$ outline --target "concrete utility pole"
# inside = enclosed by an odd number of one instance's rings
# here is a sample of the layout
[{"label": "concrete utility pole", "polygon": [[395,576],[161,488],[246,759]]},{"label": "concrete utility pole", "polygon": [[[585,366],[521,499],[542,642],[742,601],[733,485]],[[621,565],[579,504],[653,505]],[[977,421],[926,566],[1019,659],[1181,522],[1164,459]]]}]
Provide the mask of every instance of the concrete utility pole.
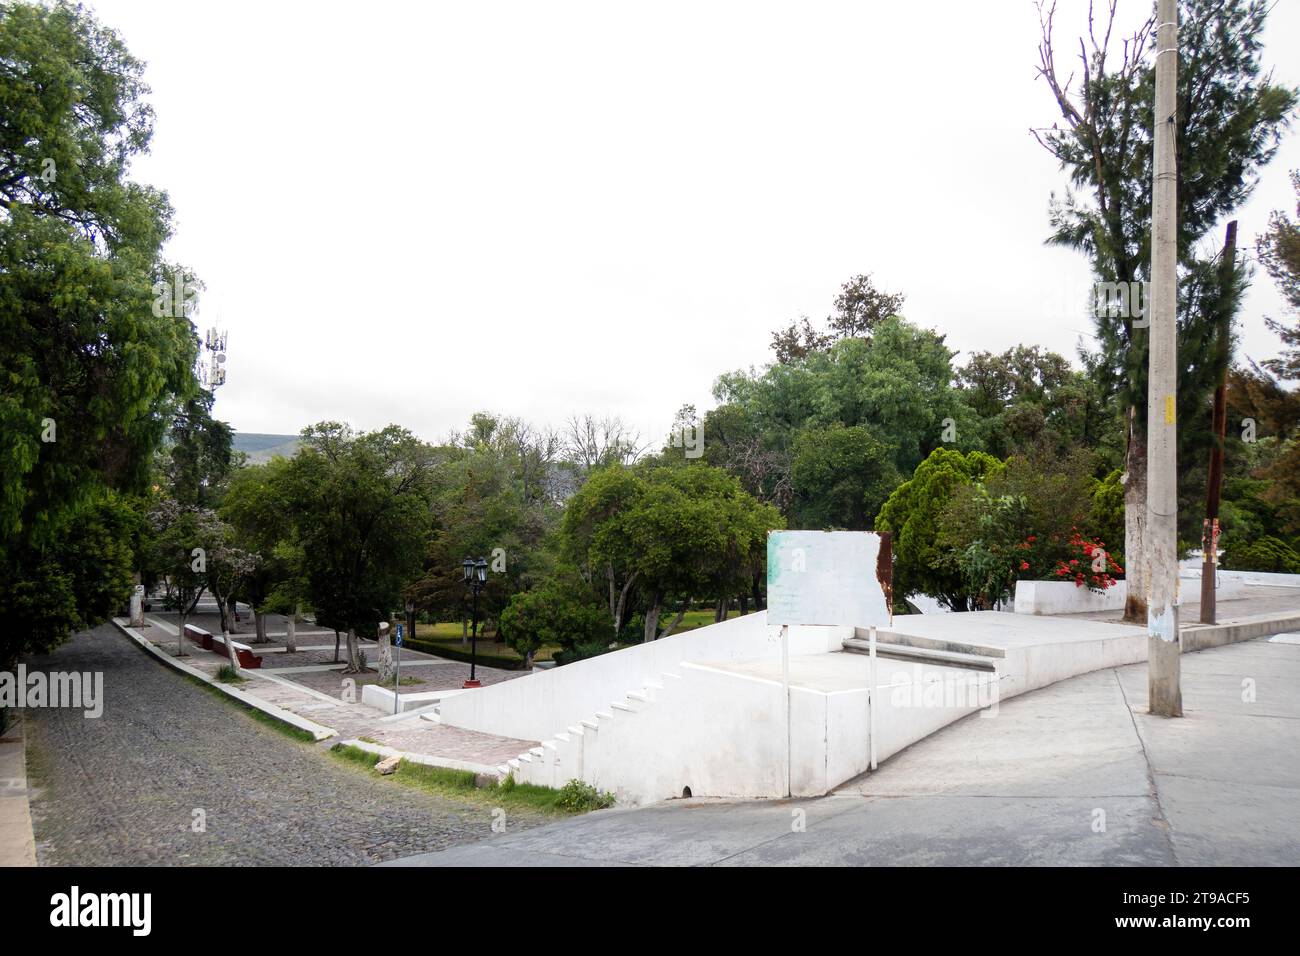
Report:
[{"label": "concrete utility pole", "polygon": [[1147,537],[1149,577],[1148,614],[1148,677],[1150,714],[1172,717],[1182,716],[1178,608],[1176,414],[1177,195],[1176,164],[1177,0],[1159,0],[1157,12],[1157,52],[1155,82],[1151,318],[1149,329],[1147,428],[1148,477],[1147,500]]}]

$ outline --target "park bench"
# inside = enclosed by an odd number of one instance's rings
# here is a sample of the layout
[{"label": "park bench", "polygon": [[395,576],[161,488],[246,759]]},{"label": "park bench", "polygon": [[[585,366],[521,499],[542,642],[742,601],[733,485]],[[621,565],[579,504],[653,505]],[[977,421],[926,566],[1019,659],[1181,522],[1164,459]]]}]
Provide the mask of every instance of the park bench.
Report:
[{"label": "park bench", "polygon": [[[214,635],[202,628],[187,624],[185,628],[185,636],[205,649],[224,654],[226,653],[226,643],[223,637]],[[254,654],[249,646],[232,640],[231,646],[239,663],[240,667],[248,669],[259,669],[262,664],[262,657]]]}]

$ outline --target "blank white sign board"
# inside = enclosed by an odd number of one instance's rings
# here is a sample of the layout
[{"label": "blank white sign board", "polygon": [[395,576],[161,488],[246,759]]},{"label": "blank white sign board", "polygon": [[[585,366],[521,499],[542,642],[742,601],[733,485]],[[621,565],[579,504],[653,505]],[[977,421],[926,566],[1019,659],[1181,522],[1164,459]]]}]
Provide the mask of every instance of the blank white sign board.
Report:
[{"label": "blank white sign board", "polygon": [[877,576],[880,536],[871,532],[831,531],[774,531],[769,533],[767,555],[768,625],[842,625],[863,627],[888,625],[890,613],[883,588]]}]

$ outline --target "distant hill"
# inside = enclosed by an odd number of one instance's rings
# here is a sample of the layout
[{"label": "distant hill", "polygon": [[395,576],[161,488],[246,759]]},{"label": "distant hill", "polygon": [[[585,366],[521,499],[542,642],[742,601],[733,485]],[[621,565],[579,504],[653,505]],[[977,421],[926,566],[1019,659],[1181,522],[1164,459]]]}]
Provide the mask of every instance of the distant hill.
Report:
[{"label": "distant hill", "polygon": [[246,453],[250,464],[264,463],[276,456],[293,457],[300,443],[298,436],[294,435],[236,432],[234,436],[233,447],[235,451]]}]

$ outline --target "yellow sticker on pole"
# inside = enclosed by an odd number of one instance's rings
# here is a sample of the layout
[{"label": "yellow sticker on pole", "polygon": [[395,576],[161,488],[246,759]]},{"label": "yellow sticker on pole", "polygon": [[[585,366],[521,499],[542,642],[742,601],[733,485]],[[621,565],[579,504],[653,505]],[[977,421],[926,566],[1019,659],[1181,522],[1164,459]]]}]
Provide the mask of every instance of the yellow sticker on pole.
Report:
[{"label": "yellow sticker on pole", "polygon": [[1176,419],[1175,410],[1175,395],[1166,395],[1165,400],[1165,423],[1171,425],[1175,424]]}]

